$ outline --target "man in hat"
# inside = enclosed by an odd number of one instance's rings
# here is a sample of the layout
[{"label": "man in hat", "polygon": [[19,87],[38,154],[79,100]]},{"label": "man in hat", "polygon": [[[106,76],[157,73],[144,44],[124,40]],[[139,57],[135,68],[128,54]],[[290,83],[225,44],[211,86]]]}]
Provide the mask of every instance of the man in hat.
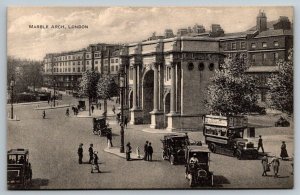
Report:
[{"label": "man in hat", "polygon": [[190,163],[197,164],[199,161],[197,157],[196,158],[196,153],[194,153],[190,160]]},{"label": "man in hat", "polygon": [[282,160],[284,160],[288,157],[288,153],[287,153],[285,141],[282,141],[281,150],[280,156]]},{"label": "man in hat", "polygon": [[153,147],[151,146],[151,142],[149,142],[147,150],[149,151],[147,151],[148,153],[148,159],[146,160],[151,161],[152,161]]},{"label": "man in hat", "polygon": [[262,137],[263,136],[259,135],[258,146],[257,150],[259,151],[260,147],[261,148],[263,153],[264,153],[263,142]]},{"label": "man in hat", "polygon": [[82,164],[83,152],[83,147],[82,149],[83,144],[81,142],[78,149],[79,165],[80,164]]},{"label": "man in hat", "polygon": [[267,172],[271,170],[270,169],[269,167],[267,155],[264,155],[261,161],[263,169],[263,173],[262,176],[267,176]]},{"label": "man in hat", "polygon": [[278,177],[279,168],[280,164],[279,158],[275,156],[274,156],[271,161],[270,163],[271,163],[273,168],[274,174],[275,179],[277,177]]},{"label": "man in hat", "polygon": [[93,159],[93,152],[94,154],[93,149],[93,144],[90,144],[89,151],[88,149],[89,153],[89,158],[90,156],[89,160],[89,164],[91,164]]},{"label": "man in hat", "polygon": [[147,160],[148,158],[148,142],[147,140],[144,146],[144,160]]}]

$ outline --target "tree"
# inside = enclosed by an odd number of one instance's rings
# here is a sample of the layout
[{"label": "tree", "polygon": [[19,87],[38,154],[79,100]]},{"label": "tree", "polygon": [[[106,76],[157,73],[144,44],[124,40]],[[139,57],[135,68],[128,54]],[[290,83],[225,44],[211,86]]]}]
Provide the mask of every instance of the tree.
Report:
[{"label": "tree", "polygon": [[237,114],[241,113],[252,112],[258,108],[257,101],[257,96],[255,92],[256,88],[255,79],[245,73],[248,68],[246,61],[246,59],[243,54],[238,54],[231,59],[226,57],[223,64],[220,65],[220,70],[216,70],[215,75],[211,78],[212,83],[208,87],[208,91],[207,104],[210,111],[214,113],[219,113],[227,115],[230,114]]},{"label": "tree", "polygon": [[35,91],[36,86],[41,86],[42,84],[43,78],[42,73],[42,69],[41,62],[35,61],[30,61],[28,65],[24,66],[23,67],[23,78],[26,82],[29,85],[33,87],[33,91]]},{"label": "tree", "polygon": [[107,100],[110,100],[111,98],[119,95],[119,88],[115,81],[114,77],[111,75],[102,75],[99,80],[97,86],[97,90],[98,98],[104,100],[104,110],[105,116],[106,118],[107,110]]},{"label": "tree", "polygon": [[270,105],[274,108],[288,114],[293,114],[293,51],[292,48],[289,52],[288,61],[280,60],[277,62],[278,70],[279,70],[277,74],[273,74],[269,80],[268,85],[270,89]]},{"label": "tree", "polygon": [[90,107],[91,105],[91,101],[93,101],[97,99],[97,84],[100,77],[100,74],[96,72],[93,70],[87,70],[82,74],[82,78],[81,81],[79,85],[79,95],[81,95],[87,97],[88,97],[89,105],[89,115],[91,115]]}]

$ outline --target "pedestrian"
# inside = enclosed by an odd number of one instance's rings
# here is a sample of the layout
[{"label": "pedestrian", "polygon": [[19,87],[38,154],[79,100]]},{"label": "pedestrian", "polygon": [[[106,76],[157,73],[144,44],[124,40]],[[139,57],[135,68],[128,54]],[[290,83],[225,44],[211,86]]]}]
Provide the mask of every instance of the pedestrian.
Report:
[{"label": "pedestrian", "polygon": [[67,108],[66,111],[66,116],[69,116],[69,108]]},{"label": "pedestrian", "polygon": [[113,104],[112,110],[115,115],[115,106]]},{"label": "pedestrian", "polygon": [[131,158],[130,157],[130,153],[132,152],[132,148],[129,141],[126,146],[126,159],[128,162]]},{"label": "pedestrian", "polygon": [[140,147],[138,145],[136,149],[137,157],[138,158],[140,159]]},{"label": "pedestrian", "polygon": [[280,156],[282,160],[286,160],[287,156],[288,158],[288,153],[287,153],[285,141],[282,141],[281,150]]},{"label": "pedestrian", "polygon": [[268,159],[266,155],[264,155],[261,161],[263,169],[263,173],[262,176],[267,176],[267,172],[270,171],[270,166],[268,162]]},{"label": "pedestrian", "polygon": [[91,108],[92,114],[94,110],[94,106],[92,104]]},{"label": "pedestrian", "polygon": [[95,169],[98,173],[102,173],[101,172],[99,168],[98,160],[99,160],[97,153],[99,152],[95,151],[93,154],[93,158],[91,168],[91,173],[95,173],[94,172]]},{"label": "pedestrian", "polygon": [[148,142],[147,140],[144,146],[144,160],[147,160],[148,158]]},{"label": "pedestrian", "polygon": [[263,136],[259,135],[258,146],[257,151],[258,149],[258,152],[261,147],[263,154],[264,152],[264,150],[262,137]]},{"label": "pedestrian", "polygon": [[274,173],[274,177],[277,178],[278,176],[279,169],[280,163],[279,158],[275,156],[274,156],[271,161],[270,163],[272,164],[273,169]]},{"label": "pedestrian", "polygon": [[89,151],[88,149],[89,153],[89,158],[90,156],[89,160],[89,164],[91,164],[93,159],[93,144],[90,144]]},{"label": "pedestrian", "polygon": [[75,111],[75,107],[73,106],[72,105],[72,110],[74,115],[76,115]]},{"label": "pedestrian", "polygon": [[116,119],[117,117],[117,122],[120,123],[121,122],[120,118],[121,120],[121,113],[118,113]]},{"label": "pedestrian", "polygon": [[112,132],[110,131],[105,135],[107,136],[107,140],[108,148],[113,147],[112,140]]},{"label": "pedestrian", "polygon": [[96,108],[99,109],[99,106],[97,102],[96,104]]},{"label": "pedestrian", "polygon": [[48,96],[48,104],[49,106],[50,99]]},{"label": "pedestrian", "polygon": [[148,161],[152,161],[153,147],[152,149],[151,142],[149,142],[148,146],[147,150],[148,149],[147,151],[148,155]]},{"label": "pedestrian", "polygon": [[46,116],[45,110],[44,110],[42,115],[43,117],[44,120]]},{"label": "pedestrian", "polygon": [[83,144],[81,143],[80,142],[78,150],[79,164],[82,164],[83,152],[83,147],[82,149]]},{"label": "pedestrian", "polygon": [[124,121],[125,128],[127,128],[128,120],[127,116],[125,116]]}]

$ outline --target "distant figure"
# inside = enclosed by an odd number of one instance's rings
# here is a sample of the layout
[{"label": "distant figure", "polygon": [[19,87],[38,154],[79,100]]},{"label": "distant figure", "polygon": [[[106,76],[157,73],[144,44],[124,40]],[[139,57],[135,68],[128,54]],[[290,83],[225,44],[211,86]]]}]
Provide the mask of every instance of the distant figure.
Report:
[{"label": "distant figure", "polygon": [[127,116],[124,117],[124,122],[125,128],[127,128],[128,120]]},{"label": "distant figure", "polygon": [[79,164],[82,164],[83,152],[83,147],[82,149],[83,144],[81,142],[78,149],[78,153],[79,161],[78,160]]},{"label": "distant figure", "polygon": [[101,111],[101,102],[99,102],[99,108]]},{"label": "distant figure", "polygon": [[137,157],[138,158],[140,158],[140,147],[138,145],[136,149]]},{"label": "distant figure", "polygon": [[76,115],[75,111],[75,107],[73,106],[72,105],[72,110],[74,115]]},{"label": "distant figure", "polygon": [[281,150],[280,156],[282,160],[286,160],[287,156],[288,158],[288,153],[287,153],[285,141],[282,141]]},{"label": "distant figure", "polygon": [[192,157],[191,157],[189,162],[193,164],[197,164],[199,161],[198,157],[197,159],[197,155],[195,152]]},{"label": "distant figure", "polygon": [[42,115],[43,117],[44,120],[46,116],[45,110],[44,110]]},{"label": "distant figure", "polygon": [[151,142],[149,142],[148,147],[148,152],[147,150],[148,154],[148,161],[152,161],[153,147],[151,146]]},{"label": "distant figure", "polygon": [[98,173],[102,173],[101,172],[99,168],[98,161],[99,159],[97,155],[98,152],[96,150],[93,155],[93,159],[92,164],[91,173],[95,173],[94,172],[95,169]]},{"label": "distant figure", "polygon": [[268,159],[266,155],[264,155],[261,161],[263,169],[263,173],[262,176],[267,176],[267,172],[271,170],[270,169],[268,162]]},{"label": "distant figure", "polygon": [[278,177],[279,168],[280,164],[279,158],[277,158],[276,156],[272,158],[271,162],[273,169],[274,173],[274,177]]},{"label": "distant figure", "polygon": [[89,153],[89,158],[90,156],[89,160],[89,164],[91,164],[93,159],[93,152],[94,154],[93,149],[93,144],[90,144],[89,151],[88,149]]},{"label": "distant figure", "polygon": [[113,104],[112,110],[115,115],[115,106]]},{"label": "distant figure", "polygon": [[94,110],[94,106],[92,104],[91,108],[92,114]]},{"label": "distant figure", "polygon": [[120,123],[121,121],[121,113],[118,113],[116,119],[117,117],[117,122]]},{"label": "distant figure", "polygon": [[66,111],[66,116],[69,116],[69,108],[67,108]]},{"label": "distant figure", "polygon": [[126,146],[126,159],[128,162],[131,158],[130,157],[130,153],[132,152],[132,148],[129,141]]},{"label": "distant figure", "polygon": [[148,158],[148,142],[147,140],[144,146],[144,160],[147,160]]},{"label": "distant figure", "polygon": [[106,134],[107,138],[108,148],[113,147],[112,140],[112,132],[111,131]]},{"label": "distant figure", "polygon": [[259,151],[260,147],[261,148],[263,153],[264,153],[263,142],[262,137],[263,136],[259,135],[258,146],[257,150]]}]

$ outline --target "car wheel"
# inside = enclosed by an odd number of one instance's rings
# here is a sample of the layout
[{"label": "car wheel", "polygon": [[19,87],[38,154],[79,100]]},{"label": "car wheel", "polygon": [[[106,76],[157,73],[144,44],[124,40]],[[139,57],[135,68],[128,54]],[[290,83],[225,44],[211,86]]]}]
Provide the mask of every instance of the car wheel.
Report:
[{"label": "car wheel", "polygon": [[236,152],[236,156],[238,160],[241,160],[242,158],[242,154],[240,150],[237,150]]},{"label": "car wheel", "polygon": [[170,161],[171,165],[174,165],[175,164],[175,160],[174,155],[171,155],[170,157]]},{"label": "car wheel", "polygon": [[213,142],[211,145],[210,143],[210,148],[211,152],[215,153],[216,151],[216,146]]}]

